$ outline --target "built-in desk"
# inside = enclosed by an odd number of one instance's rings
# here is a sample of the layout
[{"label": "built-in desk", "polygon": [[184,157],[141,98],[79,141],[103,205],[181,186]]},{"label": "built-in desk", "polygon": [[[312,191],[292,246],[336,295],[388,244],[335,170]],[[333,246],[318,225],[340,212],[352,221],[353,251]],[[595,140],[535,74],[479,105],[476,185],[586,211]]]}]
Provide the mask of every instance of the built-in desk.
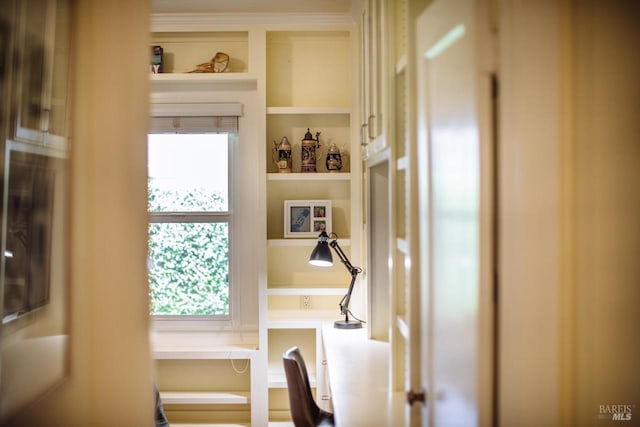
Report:
[{"label": "built-in desk", "polygon": [[405,396],[402,392],[390,393],[389,380],[389,344],[382,342],[368,339],[366,329],[346,330],[334,329],[332,323],[323,325],[323,339],[328,368],[333,410],[337,427],[395,427],[404,425]]}]

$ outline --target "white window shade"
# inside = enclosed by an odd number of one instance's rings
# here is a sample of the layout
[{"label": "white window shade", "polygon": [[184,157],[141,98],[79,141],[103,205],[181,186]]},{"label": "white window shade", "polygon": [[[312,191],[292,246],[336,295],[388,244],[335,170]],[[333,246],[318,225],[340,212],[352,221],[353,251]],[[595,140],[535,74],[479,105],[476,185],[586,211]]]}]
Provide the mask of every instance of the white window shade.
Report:
[{"label": "white window shade", "polygon": [[242,104],[238,103],[216,103],[214,104],[151,104],[151,111],[150,132],[155,133],[190,133],[213,132],[238,132],[238,117],[242,115]]}]

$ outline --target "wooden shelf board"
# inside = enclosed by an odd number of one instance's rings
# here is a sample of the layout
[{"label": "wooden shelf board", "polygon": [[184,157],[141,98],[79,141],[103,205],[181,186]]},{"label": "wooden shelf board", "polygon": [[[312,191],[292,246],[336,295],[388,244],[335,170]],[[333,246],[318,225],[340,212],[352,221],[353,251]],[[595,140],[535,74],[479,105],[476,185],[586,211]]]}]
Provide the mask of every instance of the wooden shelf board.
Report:
[{"label": "wooden shelf board", "polygon": [[257,86],[257,80],[254,75],[247,73],[163,73],[163,74],[150,74],[151,90],[151,96],[152,102],[163,102],[163,99],[171,93],[184,91],[191,92],[216,91],[220,90],[239,91],[247,91],[256,90]]},{"label": "wooden shelf board", "polygon": [[[287,388],[286,376],[284,372],[268,372],[268,388]],[[316,387],[317,381],[316,377],[313,373],[309,372],[309,381],[312,388]]]},{"label": "wooden shelf board", "polygon": [[267,107],[267,114],[274,115],[291,115],[314,114],[350,114],[351,111],[349,107]]},{"label": "wooden shelf board", "polygon": [[152,82],[195,82],[222,81],[244,81],[242,82],[256,81],[256,79],[251,73],[161,73],[159,74],[150,74],[150,78]]},{"label": "wooden shelf board", "polygon": [[[309,247],[314,247],[317,243],[317,239],[314,238],[310,239],[268,239],[266,244],[270,247],[296,247],[300,246]],[[342,247],[347,247],[351,245],[350,239],[339,238],[338,244]]]},{"label": "wooden shelf board", "polygon": [[270,288],[267,288],[267,295],[279,296],[300,295],[312,295],[341,296],[347,293],[347,287],[333,288],[325,288],[313,287],[305,288],[307,287],[299,288],[274,287]]},{"label": "wooden shelf board", "polygon": [[157,346],[153,348],[152,352],[154,359],[251,359],[257,352],[257,346],[253,345],[245,345],[247,346],[238,345],[206,346],[188,345],[174,346]]},{"label": "wooden shelf board", "polygon": [[208,392],[174,391],[164,391],[160,393],[163,404],[248,404],[250,401],[250,392]]},{"label": "wooden shelf board", "polygon": [[267,173],[267,181],[351,181],[351,174],[347,172],[318,172],[316,173]]}]

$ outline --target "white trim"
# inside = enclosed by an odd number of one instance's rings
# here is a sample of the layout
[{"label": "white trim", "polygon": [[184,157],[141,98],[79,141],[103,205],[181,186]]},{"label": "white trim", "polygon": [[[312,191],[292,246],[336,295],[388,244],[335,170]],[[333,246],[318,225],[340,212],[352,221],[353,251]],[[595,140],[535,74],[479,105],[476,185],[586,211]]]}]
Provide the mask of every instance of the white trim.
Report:
[{"label": "white trim", "polygon": [[182,14],[151,14],[151,32],[189,31],[228,31],[235,28],[246,28],[258,26],[268,28],[288,29],[292,28],[307,29],[311,27],[315,29],[324,28],[333,28],[350,29],[356,25],[353,17],[347,14],[335,13],[320,14],[316,13],[245,13],[241,14],[233,13],[212,13],[208,14],[194,13],[186,13]]},{"label": "white trim", "polygon": [[176,116],[195,117],[242,116],[242,103],[152,103],[150,113],[151,117],[171,117]]}]

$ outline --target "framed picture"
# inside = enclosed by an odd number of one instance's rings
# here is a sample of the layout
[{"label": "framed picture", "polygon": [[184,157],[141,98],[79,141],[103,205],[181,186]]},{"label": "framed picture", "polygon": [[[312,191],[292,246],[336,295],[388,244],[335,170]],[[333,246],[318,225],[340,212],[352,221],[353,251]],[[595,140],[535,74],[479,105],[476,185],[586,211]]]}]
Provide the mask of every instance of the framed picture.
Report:
[{"label": "framed picture", "polygon": [[315,238],[323,231],[330,233],[332,229],[331,214],[331,200],[284,200],[284,238]]}]

